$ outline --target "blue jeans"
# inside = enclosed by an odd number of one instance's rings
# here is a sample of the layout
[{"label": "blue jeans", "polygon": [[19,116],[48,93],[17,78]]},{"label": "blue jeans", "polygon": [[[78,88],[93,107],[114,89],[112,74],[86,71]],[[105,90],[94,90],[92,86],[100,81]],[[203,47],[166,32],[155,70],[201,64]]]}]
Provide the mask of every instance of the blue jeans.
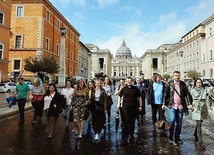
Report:
[{"label": "blue jeans", "polygon": [[178,110],[171,108],[169,108],[168,113],[169,118],[169,122],[171,126],[170,131],[170,139],[173,139],[173,135],[175,139],[179,139],[180,137],[182,125],[183,115],[184,110],[182,108],[181,110],[177,109]]}]

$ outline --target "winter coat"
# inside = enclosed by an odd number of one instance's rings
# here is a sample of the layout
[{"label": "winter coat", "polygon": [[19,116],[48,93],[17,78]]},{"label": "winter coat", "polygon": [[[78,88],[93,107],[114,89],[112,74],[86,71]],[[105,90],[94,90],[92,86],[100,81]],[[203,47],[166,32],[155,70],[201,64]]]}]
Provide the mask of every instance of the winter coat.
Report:
[{"label": "winter coat", "polygon": [[[187,86],[186,86],[185,82],[181,81],[180,82],[181,103],[184,109],[185,116],[189,114],[187,106],[189,103],[191,106],[192,102],[192,97],[188,90]],[[175,89],[174,91],[175,86],[174,84],[174,80],[173,80],[169,82],[166,86],[164,94],[164,101],[163,105],[171,107],[171,105],[174,101],[174,93],[176,93]]]},{"label": "winter coat", "polygon": [[193,104],[192,119],[195,120],[200,120],[207,119],[208,114],[208,110],[206,102],[207,96],[207,90],[205,88],[201,87],[200,89],[198,88],[194,88],[191,90],[191,94],[193,98]]}]

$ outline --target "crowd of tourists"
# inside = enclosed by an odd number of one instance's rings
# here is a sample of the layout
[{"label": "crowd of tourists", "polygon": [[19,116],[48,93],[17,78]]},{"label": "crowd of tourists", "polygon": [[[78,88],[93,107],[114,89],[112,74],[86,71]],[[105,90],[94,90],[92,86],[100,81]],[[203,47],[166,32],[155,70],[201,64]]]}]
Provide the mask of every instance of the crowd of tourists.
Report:
[{"label": "crowd of tourists", "polygon": [[[193,88],[189,90],[185,83],[180,78],[180,72],[176,70],[173,74],[172,80],[165,82],[160,74],[156,74],[151,80],[146,80],[143,73],[139,78],[128,77],[125,79],[120,79],[118,87],[116,87],[115,81],[112,80],[106,75],[103,80],[99,79],[88,81],[87,83],[82,79],[78,80],[74,85],[71,80],[66,81],[66,86],[59,93],[55,84],[50,84],[44,87],[41,83],[41,79],[37,78],[35,82],[32,91],[30,91],[29,86],[24,83],[24,78],[19,78],[15,93],[14,92],[13,97],[17,96],[20,115],[19,124],[24,123],[24,110],[25,104],[29,99],[30,93],[33,97],[31,101],[34,108],[34,115],[32,121],[33,125],[40,121],[44,125],[44,129],[48,134],[48,138],[51,139],[54,135],[54,129],[58,118],[61,114],[65,120],[65,127],[68,129],[70,121],[74,123],[74,127],[73,131],[79,140],[83,138],[84,123],[87,121],[87,123],[91,124],[94,132],[94,140],[99,142],[101,132],[105,131],[107,124],[111,124],[111,108],[113,104],[112,95],[117,95],[117,99],[116,104],[121,118],[122,140],[123,146],[133,142],[134,138],[135,124],[137,122],[139,126],[143,123],[143,118],[146,113],[146,104],[151,105],[152,117],[152,121],[154,128],[158,128],[165,131],[169,130],[169,143],[176,145],[184,144],[180,137],[182,129],[183,115],[188,115],[191,109],[192,119],[196,121],[195,129],[193,134],[197,143],[197,149],[205,149],[202,137],[202,121],[208,117],[208,109],[212,110],[214,99],[214,88],[211,88],[209,92],[204,86],[202,80],[199,78],[195,79]],[[167,108],[168,119],[166,119],[165,112]],[[207,99],[209,100],[210,104],[206,104]]]}]

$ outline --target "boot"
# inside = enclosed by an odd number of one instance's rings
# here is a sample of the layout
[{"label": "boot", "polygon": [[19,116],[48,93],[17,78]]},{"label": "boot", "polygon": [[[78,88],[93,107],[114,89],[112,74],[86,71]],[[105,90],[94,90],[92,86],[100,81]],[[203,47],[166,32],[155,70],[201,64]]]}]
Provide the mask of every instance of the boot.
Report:
[{"label": "boot", "polygon": [[197,149],[204,150],[205,150],[205,146],[204,146],[203,142],[199,142],[197,148]]}]

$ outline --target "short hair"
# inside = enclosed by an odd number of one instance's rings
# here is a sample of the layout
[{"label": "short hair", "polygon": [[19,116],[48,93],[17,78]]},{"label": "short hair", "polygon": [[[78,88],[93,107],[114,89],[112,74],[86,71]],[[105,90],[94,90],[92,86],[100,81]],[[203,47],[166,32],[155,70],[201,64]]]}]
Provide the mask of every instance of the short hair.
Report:
[{"label": "short hair", "polygon": [[17,79],[19,80],[17,81],[22,80],[23,82],[24,78],[22,77],[21,77]]},{"label": "short hair", "polygon": [[126,78],[129,79],[133,80],[132,77],[129,76],[129,77]]},{"label": "short hair", "polygon": [[174,71],[173,74],[176,74],[174,73],[179,74],[180,74],[180,71]]}]

